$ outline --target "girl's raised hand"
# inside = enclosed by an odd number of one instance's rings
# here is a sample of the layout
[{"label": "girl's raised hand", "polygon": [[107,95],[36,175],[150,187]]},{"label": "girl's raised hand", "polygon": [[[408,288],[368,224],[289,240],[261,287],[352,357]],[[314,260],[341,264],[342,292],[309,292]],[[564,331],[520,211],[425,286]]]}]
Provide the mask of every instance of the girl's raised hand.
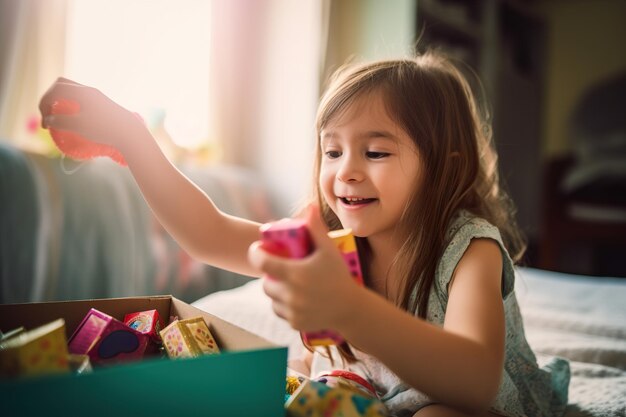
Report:
[{"label": "girl's raised hand", "polygon": [[313,241],[314,249],[313,253],[302,259],[291,259],[273,255],[263,250],[261,242],[257,241],[250,246],[249,259],[252,264],[265,273],[263,284],[264,291],[271,298],[274,312],[280,317],[288,321],[294,329],[307,332],[328,329],[338,330],[345,321],[350,319],[351,313],[348,302],[355,293],[361,289],[352,278],[341,254],[334,243],[327,235],[327,230],[320,216],[319,209],[316,205],[311,205],[307,212],[306,219],[309,232]]},{"label": "girl's raised hand", "polygon": [[[111,100],[97,89],[77,83],[71,80],[63,78],[58,78],[41,98],[39,108],[42,118],[42,128],[73,132],[94,142],[113,146],[122,151],[132,142],[131,138],[145,128],[141,120],[132,113]],[[65,101],[77,103],[78,112],[74,114],[53,114],[53,106],[55,102]]]}]

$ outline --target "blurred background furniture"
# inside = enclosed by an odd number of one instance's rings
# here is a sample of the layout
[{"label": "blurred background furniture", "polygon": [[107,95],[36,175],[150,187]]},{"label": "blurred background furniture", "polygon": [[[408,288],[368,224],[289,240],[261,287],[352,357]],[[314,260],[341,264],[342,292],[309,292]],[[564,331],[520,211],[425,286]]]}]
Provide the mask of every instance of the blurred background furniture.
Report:
[{"label": "blurred background furniture", "polygon": [[459,0],[419,0],[417,10],[417,32],[420,38],[418,48],[438,48],[460,61],[478,99],[486,102],[485,114],[491,126],[494,143],[498,152],[501,181],[517,206],[517,220],[528,239],[527,262],[532,265],[536,260],[536,252],[539,241],[541,193],[540,185],[542,178],[540,161],[542,150],[542,127],[545,115],[544,109],[546,74],[547,23],[545,17],[537,12],[535,5],[524,1],[504,0],[463,1]]},{"label": "blurred background furniture", "polygon": [[621,73],[592,87],[582,97],[571,116],[570,131],[573,147],[573,153],[551,159],[548,163],[544,184],[544,222],[539,265],[546,269],[597,275],[610,275],[626,277],[626,120],[624,116],[626,107],[626,73]]},{"label": "blurred background furniture", "polygon": [[[119,166],[107,158],[98,158],[78,166],[76,162],[25,152],[0,141],[0,303],[119,297],[141,295],[170,294],[189,302],[214,291],[233,288],[247,282],[249,278],[207,266],[189,257],[156,221],[128,170]],[[232,166],[219,165],[199,168],[180,167],[193,181],[212,197],[218,207],[229,213],[263,222],[272,219],[273,211],[269,197],[259,179],[248,170]]]},{"label": "blurred background furniture", "polygon": [[[493,139],[499,155],[500,175],[518,210],[516,219],[529,240],[524,264],[557,271],[594,275],[626,276],[626,135],[624,111],[626,104],[624,54],[617,53],[614,59],[603,59],[604,51],[620,50],[620,31],[610,23],[614,14],[619,14],[625,4],[616,1],[590,2],[579,1],[563,2],[507,0],[421,0],[416,4],[418,48],[439,48],[461,61],[474,87],[486,99],[492,114]],[[477,73],[482,83],[477,83],[473,71]]]}]

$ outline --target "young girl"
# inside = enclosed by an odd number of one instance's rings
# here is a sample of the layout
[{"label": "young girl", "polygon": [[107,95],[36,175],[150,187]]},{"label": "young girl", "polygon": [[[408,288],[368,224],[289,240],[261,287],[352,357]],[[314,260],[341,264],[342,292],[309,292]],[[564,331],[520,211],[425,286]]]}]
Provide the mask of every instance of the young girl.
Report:
[{"label": "young girl", "polygon": [[[148,203],[163,225],[190,254],[214,266],[253,276],[264,276],[263,289],[272,300],[275,313],[301,332],[332,328],[347,338],[357,361],[342,364],[371,382],[393,416],[560,416],[567,402],[568,362],[557,359],[541,370],[526,341],[514,289],[514,263],[524,251],[505,193],[499,188],[495,155],[488,132],[468,85],[459,71],[446,58],[430,53],[417,58],[351,66],[336,73],[318,109],[314,200],[306,216],[316,250],[302,261],[276,257],[263,250],[259,241],[259,224],[224,214],[167,160],[143,124],[136,117],[94,89],[60,78],[43,97],[40,104],[44,127],[77,132],[90,140],[115,146],[122,152]],[[326,231],[350,227],[357,239],[367,287],[356,285]],[[51,104],[60,98],[78,101],[81,113],[68,116],[50,115]],[[313,365],[323,362],[314,354]]]}]

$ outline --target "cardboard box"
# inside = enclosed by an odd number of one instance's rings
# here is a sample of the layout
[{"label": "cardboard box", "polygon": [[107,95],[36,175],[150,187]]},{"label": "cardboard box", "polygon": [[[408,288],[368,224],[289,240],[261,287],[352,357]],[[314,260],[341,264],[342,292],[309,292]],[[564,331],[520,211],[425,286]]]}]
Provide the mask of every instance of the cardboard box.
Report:
[{"label": "cardboard box", "polygon": [[58,302],[0,305],[0,329],[5,332],[22,325],[29,329],[60,318],[65,319],[68,340],[90,308],[96,308],[122,321],[127,313],[155,309],[165,321],[172,315],[184,319],[202,315],[223,353],[187,359],[174,360],[158,358],[94,369],[93,373],[79,375],[67,374],[15,379],[0,379],[0,414],[4,416],[120,416],[127,415],[166,416],[284,416],[285,383],[287,362],[287,348],[277,346],[253,334],[170,296],[157,296]]}]

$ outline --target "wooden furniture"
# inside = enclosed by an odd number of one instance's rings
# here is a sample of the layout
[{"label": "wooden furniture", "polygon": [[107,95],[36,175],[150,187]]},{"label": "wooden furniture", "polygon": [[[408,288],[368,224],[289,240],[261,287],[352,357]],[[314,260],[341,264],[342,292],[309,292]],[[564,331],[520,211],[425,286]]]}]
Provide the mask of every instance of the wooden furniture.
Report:
[{"label": "wooden furniture", "polygon": [[543,196],[543,221],[539,255],[539,266],[544,269],[592,275],[603,275],[626,276],[626,218],[626,204],[621,203],[613,196],[608,193],[604,195],[596,193],[592,196],[569,195],[562,190],[563,179],[575,163],[575,158],[569,155],[555,158],[548,163],[545,178]]},{"label": "wooden furniture", "polygon": [[503,184],[508,190],[518,209],[517,220],[529,240],[529,266],[537,265],[532,255],[536,250],[539,240],[541,221],[541,206],[542,156],[544,104],[543,96],[544,86],[546,35],[545,23],[528,2],[512,0],[418,0],[417,21],[418,50],[429,48],[439,48],[472,68],[476,74],[466,71],[475,92],[485,95],[478,99],[485,100],[492,116],[491,123],[494,141],[499,157],[499,168]]}]

